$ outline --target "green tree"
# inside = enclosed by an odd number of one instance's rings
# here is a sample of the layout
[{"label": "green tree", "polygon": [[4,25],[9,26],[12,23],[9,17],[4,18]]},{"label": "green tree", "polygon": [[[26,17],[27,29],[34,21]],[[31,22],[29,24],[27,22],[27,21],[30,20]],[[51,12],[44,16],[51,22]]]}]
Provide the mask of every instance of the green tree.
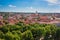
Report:
[{"label": "green tree", "polygon": [[44,39],[47,40],[54,40],[55,35],[56,31],[56,26],[52,25],[47,25],[45,28],[46,34]]},{"label": "green tree", "polygon": [[55,40],[60,40],[60,28],[58,28],[56,32]]},{"label": "green tree", "polygon": [[34,40],[33,36],[31,32],[31,31],[28,30],[22,33],[22,40]]},{"label": "green tree", "polygon": [[38,40],[43,36],[44,30],[43,28],[33,28],[32,30],[31,28],[32,35],[33,33],[34,40]]},{"label": "green tree", "polygon": [[2,27],[1,26],[0,30],[4,33],[8,32],[8,27],[6,25]]},{"label": "green tree", "polygon": [[20,40],[20,38],[17,33],[15,33],[7,32],[5,36],[6,40]]},{"label": "green tree", "polygon": [[5,34],[1,31],[0,32],[0,39],[4,39],[5,38]]}]

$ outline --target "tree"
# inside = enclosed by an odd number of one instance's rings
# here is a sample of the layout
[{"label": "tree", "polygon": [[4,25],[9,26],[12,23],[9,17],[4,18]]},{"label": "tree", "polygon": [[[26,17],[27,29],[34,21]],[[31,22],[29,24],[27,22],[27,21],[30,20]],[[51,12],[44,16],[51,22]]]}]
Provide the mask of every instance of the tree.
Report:
[{"label": "tree", "polygon": [[31,32],[31,31],[28,30],[22,33],[22,40],[34,40],[33,36]]},{"label": "tree", "polygon": [[3,33],[7,33],[8,31],[8,27],[6,25],[0,28],[0,29]]},{"label": "tree", "polygon": [[6,39],[7,40],[20,40],[20,38],[17,33],[14,32],[14,34],[10,33],[12,32],[7,32],[5,37]]},{"label": "tree", "polygon": [[38,40],[43,36],[44,30],[43,28],[33,28],[32,30],[31,28],[32,35],[33,33],[34,40]]},{"label": "tree", "polygon": [[60,40],[60,28],[57,28],[55,39],[56,40]]},{"label": "tree", "polygon": [[46,31],[45,38],[43,39],[48,40],[54,40],[55,35],[56,31],[56,26],[52,25],[47,25],[45,28]]},{"label": "tree", "polygon": [[8,28],[10,32],[14,31],[22,29],[21,28],[21,26],[15,25],[7,25],[8,27],[6,28]]},{"label": "tree", "polygon": [[5,34],[1,31],[0,32],[0,39],[4,39],[5,38]]}]

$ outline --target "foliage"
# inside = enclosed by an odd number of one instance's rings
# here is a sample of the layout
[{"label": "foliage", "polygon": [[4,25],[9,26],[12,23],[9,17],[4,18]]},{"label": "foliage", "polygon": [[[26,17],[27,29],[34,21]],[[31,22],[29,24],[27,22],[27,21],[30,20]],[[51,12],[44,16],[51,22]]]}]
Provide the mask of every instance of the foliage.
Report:
[{"label": "foliage", "polygon": [[57,28],[55,39],[56,40],[60,40],[60,28]]},{"label": "foliage", "polygon": [[5,37],[4,33],[1,31],[0,32],[0,39],[4,39]]},{"label": "foliage", "polygon": [[42,38],[43,36],[44,40],[60,40],[60,28],[59,28],[53,24],[41,24],[37,23],[31,24],[24,24],[23,22],[19,22],[19,23],[14,24],[16,25],[11,25],[7,24],[1,27],[0,28],[0,39],[3,40],[38,40]]},{"label": "foliage", "polygon": [[33,36],[31,32],[31,31],[28,30],[23,33],[22,34],[22,40],[34,40]]},{"label": "foliage", "polygon": [[33,28],[32,30],[31,28],[31,33],[32,31],[33,36],[35,39],[33,40],[38,40],[42,37],[44,32],[43,28]]},{"label": "foliage", "polygon": [[45,38],[43,39],[48,40],[53,40],[55,36],[56,32],[57,29],[55,25],[48,25],[45,27],[46,35],[45,33]]},{"label": "foliage", "polygon": [[7,32],[6,35],[6,40],[20,40],[20,38],[17,33],[12,34],[11,32]]}]

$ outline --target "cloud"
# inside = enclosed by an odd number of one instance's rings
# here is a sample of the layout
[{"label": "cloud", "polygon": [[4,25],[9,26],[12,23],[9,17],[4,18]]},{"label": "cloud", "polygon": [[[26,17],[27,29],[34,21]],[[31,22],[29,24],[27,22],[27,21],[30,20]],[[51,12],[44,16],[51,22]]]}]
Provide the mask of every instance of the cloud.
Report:
[{"label": "cloud", "polygon": [[49,12],[49,11],[41,8],[29,7],[24,7],[26,8],[19,11],[30,12],[36,12],[36,11],[44,13],[42,12]]},{"label": "cloud", "polygon": [[20,11],[29,12],[35,12],[37,9],[35,7],[29,6],[31,7],[25,7],[25,8],[20,10]]},{"label": "cloud", "polygon": [[54,3],[54,4],[58,2],[58,0],[45,0],[50,3]]},{"label": "cloud", "polygon": [[44,9],[46,10],[43,9],[43,10],[39,12],[50,13],[60,13],[60,9],[52,10],[48,10]]},{"label": "cloud", "polygon": [[30,9],[31,10],[35,8],[31,7],[27,7],[24,9]]},{"label": "cloud", "polygon": [[30,7],[30,9],[33,9],[33,7]]},{"label": "cloud", "polygon": [[[31,12],[35,11],[33,7],[25,7],[24,11],[27,12]],[[26,9],[27,9],[27,10],[26,11]]]},{"label": "cloud", "polygon": [[12,5],[8,5],[9,7],[13,7],[13,8],[17,6]]},{"label": "cloud", "polygon": [[48,13],[60,13],[60,9],[54,9],[52,10],[47,10]]},{"label": "cloud", "polygon": [[44,0],[49,3],[47,4],[49,5],[60,5],[60,1],[58,0]]}]

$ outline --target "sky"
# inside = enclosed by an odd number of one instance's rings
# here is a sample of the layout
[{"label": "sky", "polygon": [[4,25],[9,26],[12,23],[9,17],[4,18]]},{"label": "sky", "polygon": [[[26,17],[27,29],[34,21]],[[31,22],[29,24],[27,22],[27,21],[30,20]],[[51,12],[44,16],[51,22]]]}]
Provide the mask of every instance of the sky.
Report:
[{"label": "sky", "polygon": [[43,12],[46,13],[44,12],[49,13],[60,13],[60,0],[0,0],[0,12],[36,12],[34,11]]}]

